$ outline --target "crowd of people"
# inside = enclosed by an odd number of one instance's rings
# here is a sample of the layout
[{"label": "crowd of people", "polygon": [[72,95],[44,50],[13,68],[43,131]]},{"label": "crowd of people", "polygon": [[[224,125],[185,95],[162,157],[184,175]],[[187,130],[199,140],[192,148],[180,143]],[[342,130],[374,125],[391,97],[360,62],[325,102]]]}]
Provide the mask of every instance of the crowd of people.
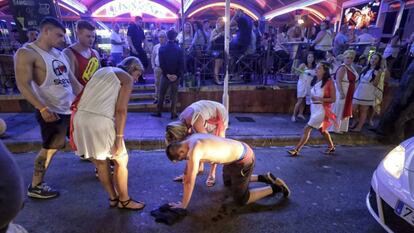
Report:
[{"label": "crowd of people", "polygon": [[[152,115],[160,118],[166,94],[170,89],[171,119],[179,119],[166,126],[167,157],[173,162],[187,160],[187,165],[184,174],[173,179],[184,182],[182,202],[171,203],[171,208],[188,208],[197,174],[204,169],[204,163],[212,163],[206,185],[210,187],[216,184],[216,164],[223,164],[223,183],[230,187],[235,201],[241,204],[248,204],[276,193],[289,197],[290,191],[286,183],[269,172],[261,175],[252,175],[256,157],[248,144],[226,138],[229,116],[224,106],[214,101],[202,100],[188,106],[179,116],[176,108],[178,87],[185,71],[191,71],[191,67],[185,67],[183,63],[194,64],[194,59],[206,50],[214,51],[214,82],[220,83],[220,69],[223,64],[224,25],[222,17],[217,20],[215,29],[210,30],[209,21],[186,23],[182,32],[157,30],[156,37],[158,44],[151,46],[145,43],[146,36],[142,27],[142,17],[137,17],[129,26],[126,39],[119,34],[119,27],[115,26],[111,38],[112,46],[109,63],[102,63],[102,55],[96,47],[95,26],[89,21],[79,20],[76,25],[76,41],[65,47],[65,28],[57,18],[46,17],[41,21],[39,31],[30,31],[27,36],[32,39],[19,47],[14,56],[16,82],[21,93],[34,108],[41,132],[42,147],[35,159],[32,179],[26,193],[31,198],[47,199],[59,196],[59,192],[43,181],[45,174],[56,152],[65,146],[65,137],[69,134],[72,148],[81,158],[91,160],[95,166],[100,181],[109,198],[109,206],[122,209],[141,210],[145,207],[144,203],[131,198],[128,191],[128,153],[125,146],[124,137],[128,105],[134,82],[145,82],[143,75],[150,63],[156,78],[157,112]],[[360,132],[367,121],[372,125],[374,115],[379,113],[385,80],[390,75],[386,65],[399,55],[397,49],[401,44],[401,32],[397,32],[383,54],[377,52],[346,50],[346,44],[353,40],[344,27],[335,35],[331,30],[328,22],[323,22],[319,30],[312,27],[304,30],[299,26],[281,30],[274,35],[262,34],[256,25],[241,11],[237,11],[231,22],[237,29],[230,43],[230,57],[239,59],[247,54],[254,53],[261,49],[269,49],[280,55],[274,63],[278,65],[292,58],[285,48],[285,41],[304,41],[305,36],[313,48],[306,56],[303,63],[291,70],[299,75],[297,87],[297,100],[291,120],[306,119],[304,113],[305,105],[310,103],[310,118],[305,127],[302,138],[294,148],[287,152],[292,156],[298,156],[308,140],[313,129],[319,130],[327,141],[326,154],[333,154],[336,149],[330,133]],[[365,28],[356,40],[360,42],[375,42]],[[249,189],[249,182],[260,182],[266,185],[261,188]],[[124,46],[128,46],[130,54],[125,55]],[[112,176],[110,168],[111,161],[114,169]],[[21,206],[20,196],[16,206]]]},{"label": "crowd of people", "polygon": [[[40,24],[40,34],[36,40],[17,50],[15,57],[15,73],[18,87],[22,94],[35,108],[36,118],[39,124],[42,138],[42,147],[35,159],[32,179],[27,189],[27,195],[32,198],[47,199],[57,197],[60,193],[44,181],[45,174],[56,152],[65,146],[65,137],[69,134],[71,147],[77,155],[92,162],[96,167],[99,179],[108,196],[109,207],[130,210],[142,210],[145,206],[144,202],[132,200],[128,191],[128,154],[124,140],[124,136],[127,114],[127,107],[134,81],[137,81],[144,71],[144,66],[140,59],[134,56],[125,57],[116,67],[99,67],[99,57],[91,47],[94,39],[92,23],[85,21],[78,21],[76,32],[79,40],[62,51],[58,49],[64,44],[65,29],[60,21],[52,17],[45,17]],[[203,169],[202,162],[213,163],[206,185],[211,186],[215,185],[215,169],[217,164],[223,164],[223,177],[226,186],[230,187],[235,201],[240,204],[249,204],[265,197],[280,193],[289,198],[290,191],[286,183],[269,172],[262,175],[253,175],[255,156],[253,151],[246,143],[224,138],[228,125],[228,114],[224,106],[217,102],[202,100],[187,107],[180,115],[178,121],[170,123],[166,128],[167,156],[173,162],[187,159],[187,165],[182,177],[184,192],[182,201],[169,204],[170,208],[187,209],[194,186],[196,174]],[[9,221],[15,216],[22,204],[21,179],[18,174],[13,174],[10,183],[17,183],[13,192],[17,193],[8,204],[17,210],[8,214],[5,222],[1,222],[1,232],[7,230]],[[160,60],[161,68],[163,63],[162,54],[181,50],[174,42],[176,35],[174,30],[167,31],[168,44],[160,48]],[[266,185],[261,188],[249,189],[249,182],[261,182]],[[177,74],[172,71],[168,78],[177,80]],[[13,186],[8,183],[1,185],[11,190]],[[110,170],[110,160],[114,165],[113,176]],[[4,171],[11,174],[9,170],[18,171],[12,166]],[[0,149],[2,154],[9,156],[7,150]]]}]

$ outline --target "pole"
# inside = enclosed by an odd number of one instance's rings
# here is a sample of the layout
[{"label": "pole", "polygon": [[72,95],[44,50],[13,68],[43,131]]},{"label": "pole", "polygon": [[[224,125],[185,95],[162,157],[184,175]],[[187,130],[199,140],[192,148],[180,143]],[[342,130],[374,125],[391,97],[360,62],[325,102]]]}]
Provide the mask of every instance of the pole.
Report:
[{"label": "pole", "polygon": [[398,14],[397,17],[395,25],[393,32],[393,36],[399,28],[401,23],[402,18],[406,4],[406,1],[402,1],[404,0],[400,1],[400,9]]},{"label": "pole", "polygon": [[181,0],[181,28],[183,44],[183,57],[180,59],[183,59],[184,73],[184,77],[181,77],[182,80],[181,83],[184,83],[185,86],[185,79],[187,71],[186,58],[186,53],[184,47],[185,36],[184,29],[185,22],[184,1],[186,0]]},{"label": "pole", "polygon": [[224,45],[225,49],[224,53],[225,63],[225,74],[223,90],[223,95],[222,100],[223,104],[226,108],[227,112],[229,112],[229,96],[228,91],[229,83],[228,85],[229,79],[229,52],[230,32],[230,0],[226,0],[225,9],[225,41]]}]

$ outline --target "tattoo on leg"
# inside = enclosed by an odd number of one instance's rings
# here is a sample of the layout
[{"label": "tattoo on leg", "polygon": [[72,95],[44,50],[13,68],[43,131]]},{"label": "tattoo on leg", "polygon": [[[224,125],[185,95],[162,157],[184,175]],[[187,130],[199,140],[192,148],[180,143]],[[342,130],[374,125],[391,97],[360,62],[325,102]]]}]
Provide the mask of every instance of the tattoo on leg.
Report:
[{"label": "tattoo on leg", "polygon": [[34,171],[34,175],[36,176],[40,176],[44,175],[44,174],[46,170],[46,159],[42,158],[37,158],[35,162]]}]

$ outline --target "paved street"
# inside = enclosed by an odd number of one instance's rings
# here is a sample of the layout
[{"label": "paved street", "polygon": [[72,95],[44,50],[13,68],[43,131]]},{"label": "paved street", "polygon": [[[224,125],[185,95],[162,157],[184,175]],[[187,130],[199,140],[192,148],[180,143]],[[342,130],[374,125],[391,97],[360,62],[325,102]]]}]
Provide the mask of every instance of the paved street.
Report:
[{"label": "paved street", "polygon": [[[15,221],[34,233],[90,233],[169,232],[233,232],[237,233],[252,232],[383,232],[381,228],[369,214],[365,206],[365,197],[368,192],[372,173],[381,159],[390,147],[383,146],[367,147],[348,147],[340,146],[335,156],[331,157],[322,154],[323,147],[309,147],[304,149],[301,157],[293,158],[286,156],[284,147],[264,148],[256,148],[257,160],[256,173],[272,172],[286,181],[292,189],[291,200],[284,200],[279,197],[271,197],[250,206],[238,207],[233,204],[222,184],[221,169],[218,175],[220,179],[214,188],[205,187],[206,172],[198,178],[194,193],[189,208],[190,214],[181,222],[173,226],[167,226],[155,222],[148,212],[167,202],[180,200],[181,184],[171,182],[171,178],[183,171],[184,164],[173,164],[168,161],[163,151],[132,151],[129,165],[130,176],[130,192],[132,197],[146,202],[147,206],[143,212],[131,212],[108,208],[107,197],[94,175],[91,163],[80,161],[71,153],[59,153],[48,172],[46,181],[61,191],[61,197],[51,200],[38,200],[28,199],[24,208]],[[17,154],[15,157],[24,175],[26,183],[30,181],[34,153]]]}]

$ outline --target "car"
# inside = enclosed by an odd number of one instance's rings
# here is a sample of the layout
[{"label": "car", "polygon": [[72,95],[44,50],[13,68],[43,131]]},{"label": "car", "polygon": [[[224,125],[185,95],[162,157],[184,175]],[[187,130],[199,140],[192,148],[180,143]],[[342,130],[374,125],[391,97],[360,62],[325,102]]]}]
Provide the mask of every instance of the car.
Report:
[{"label": "car", "polygon": [[381,162],[375,171],[372,178],[370,190],[366,198],[366,204],[369,211],[379,224],[388,232],[402,233],[407,232],[414,233],[414,137],[406,140],[391,150]]}]

